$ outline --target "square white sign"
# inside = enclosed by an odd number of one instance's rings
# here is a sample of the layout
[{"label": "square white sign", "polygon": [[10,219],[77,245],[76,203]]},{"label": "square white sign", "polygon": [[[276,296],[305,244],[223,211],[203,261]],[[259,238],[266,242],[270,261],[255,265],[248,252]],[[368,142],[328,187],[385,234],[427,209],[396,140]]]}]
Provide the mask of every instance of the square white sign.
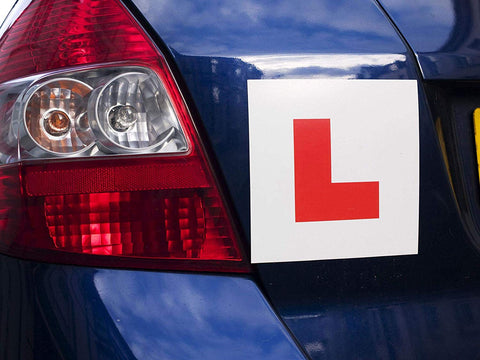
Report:
[{"label": "square white sign", "polygon": [[285,80],[248,80],[251,204],[251,242],[253,263],[318,260],[418,254],[419,152],[419,125],[417,84],[415,80],[329,80],[323,79]]}]

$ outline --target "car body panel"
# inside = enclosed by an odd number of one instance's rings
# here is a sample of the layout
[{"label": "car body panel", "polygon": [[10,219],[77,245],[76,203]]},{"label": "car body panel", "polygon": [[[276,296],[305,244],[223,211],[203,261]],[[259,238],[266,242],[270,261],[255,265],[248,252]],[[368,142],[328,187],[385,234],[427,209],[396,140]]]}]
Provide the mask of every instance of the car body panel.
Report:
[{"label": "car body panel", "polygon": [[480,75],[480,31],[479,22],[480,6],[478,1],[446,0],[431,1],[427,0],[411,1],[379,0],[383,5],[417,56],[420,68],[425,79],[477,79]]},{"label": "car body panel", "polygon": [[231,359],[257,358],[268,359],[305,359],[287,331],[253,281],[243,277],[101,269],[37,263],[0,256],[0,359],[174,359],[224,359],[227,353]]},{"label": "car body panel", "polygon": [[[429,79],[478,78],[475,67],[462,65],[475,60],[457,51],[437,51],[450,35],[450,20],[437,24],[427,16],[421,19],[433,42],[426,36],[415,42],[415,28],[407,29],[386,1],[382,1],[391,19],[375,1],[344,0],[339,2],[306,0],[297,3],[289,1],[178,1],[126,0],[126,4],[165,53],[195,119],[204,130],[239,221],[242,238],[248,248],[250,226],[247,80],[293,78],[418,79],[420,122],[420,201],[419,255],[255,265],[252,277],[224,276],[100,269],[37,263],[0,256],[0,358],[103,358],[107,359],[154,358],[259,358],[302,359],[301,346],[312,359],[474,358],[480,356],[480,285],[479,258],[462,221],[442,152],[441,143],[422,83],[422,75]],[[457,60],[441,66],[443,52]],[[403,6],[410,15],[419,8],[411,3]],[[441,7],[450,9],[450,2],[445,1]],[[391,18],[403,33],[398,34]]]},{"label": "car body panel", "polygon": [[445,289],[428,294],[419,294],[409,293],[379,301],[379,296],[374,299],[351,299],[336,303],[323,303],[309,309],[309,314],[286,313],[285,318],[290,327],[313,358],[327,359],[477,359],[480,355],[478,340],[480,336],[480,321],[479,288],[468,287],[464,289],[458,288]]},{"label": "car body panel", "polygon": [[[333,3],[325,1],[279,2],[245,2],[240,5],[225,1],[198,3],[164,1],[159,9],[147,0],[133,0],[154,31],[165,43],[185,83],[186,92],[191,96],[191,105],[203,123],[225,179],[248,241],[250,223],[248,161],[248,98],[246,83],[248,79],[322,78],[419,79],[420,140],[420,200],[419,255],[361,259],[262,264],[255,266],[265,290],[279,313],[312,358],[395,358],[404,356],[421,357],[435,348],[435,354],[444,359],[465,346],[470,357],[476,352],[479,327],[473,324],[473,336],[464,338],[458,345],[443,341],[442,337],[458,336],[460,330],[445,331],[440,338],[425,338],[426,342],[409,340],[422,335],[408,316],[410,307],[418,309],[418,319],[426,324],[425,333],[436,330],[436,318],[448,322],[449,316],[445,306],[453,308],[457,283],[465,288],[478,286],[478,257],[464,228],[452,190],[437,134],[423,87],[417,61],[380,6],[372,1],[345,1]],[[477,294],[464,291],[460,297],[472,313],[478,314],[480,303]],[[386,313],[390,320],[371,322],[372,314]],[[399,326],[403,332],[398,334],[392,331]],[[425,306],[436,311],[423,311]],[[233,13],[239,14],[234,18],[229,17]]]}]

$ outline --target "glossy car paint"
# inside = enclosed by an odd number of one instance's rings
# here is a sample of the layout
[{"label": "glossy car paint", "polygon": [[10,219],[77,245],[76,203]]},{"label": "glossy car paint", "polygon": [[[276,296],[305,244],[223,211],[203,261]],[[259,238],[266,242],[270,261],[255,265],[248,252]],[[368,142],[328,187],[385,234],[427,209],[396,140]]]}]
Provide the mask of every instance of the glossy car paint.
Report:
[{"label": "glossy car paint", "polygon": [[[265,295],[312,359],[477,358],[480,354],[478,342],[480,335],[479,259],[460,219],[428,104],[420,82],[421,183],[420,188],[420,247],[418,256],[259,265],[255,269],[256,284],[250,278],[99,269],[33,263],[0,256],[0,357],[8,359],[51,358],[103,358],[107,359],[154,358],[232,358],[238,357],[292,359],[302,356],[265,299]],[[219,0],[206,2],[137,0],[126,3],[167,55],[194,115],[204,126],[248,243],[249,225],[248,127],[246,79],[266,78],[368,78],[421,79],[415,59],[379,6],[371,0],[323,1],[233,1]],[[414,4],[406,4],[407,11],[418,11]],[[436,1],[423,11],[433,11]],[[459,64],[458,71],[470,71]],[[192,350],[191,343],[200,347]]]},{"label": "glossy car paint", "polygon": [[417,56],[422,73],[425,79],[478,79],[480,75],[480,29],[479,25],[480,15],[480,4],[474,0],[421,0],[417,1],[379,0],[383,5]]},{"label": "glossy car paint", "polygon": [[[472,358],[480,355],[478,340],[480,336],[480,302],[478,297],[479,259],[460,218],[422,82],[419,80],[420,128],[420,161],[421,165],[419,255],[363,259],[295,263],[265,264],[256,267],[264,289],[282,317],[311,357],[315,359],[388,358],[404,358],[419,357],[450,358],[452,354]],[[164,41],[184,81],[183,85],[206,129],[248,239],[249,223],[248,129],[246,80],[250,79],[317,78],[422,79],[415,57],[379,5],[372,1],[304,1],[297,3],[286,1],[240,2],[217,1],[205,3],[192,3],[188,1],[165,1],[159,6],[149,0],[134,0],[134,4],[144,16],[153,34]],[[463,331],[464,313],[468,313],[469,336],[463,336]],[[422,8],[427,15],[436,10],[433,2]],[[406,9],[416,9],[414,4],[405,4]]]},{"label": "glossy car paint", "polygon": [[35,263],[0,256],[0,358],[5,359],[225,359],[225,353],[231,359],[305,359],[302,354],[257,287],[251,279],[238,277],[100,269]]}]

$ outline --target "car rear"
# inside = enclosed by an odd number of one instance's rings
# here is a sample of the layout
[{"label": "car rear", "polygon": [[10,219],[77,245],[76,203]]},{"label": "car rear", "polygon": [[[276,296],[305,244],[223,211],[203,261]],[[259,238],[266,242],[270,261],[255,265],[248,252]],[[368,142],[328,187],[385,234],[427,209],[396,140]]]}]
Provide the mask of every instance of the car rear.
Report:
[{"label": "car rear", "polygon": [[[371,1],[321,2],[214,2],[86,1],[70,2],[37,0],[18,3],[2,28],[2,141],[1,248],[1,290],[0,353],[3,358],[176,358],[313,358],[474,358],[479,355],[478,338],[480,327],[477,238],[474,228],[478,189],[473,132],[474,81],[467,83],[455,73],[434,78],[425,75],[425,62],[417,61],[418,52],[387,7]],[[278,253],[284,224],[273,217],[278,209],[260,214],[250,196],[258,185],[249,167],[266,149],[251,146],[252,115],[251,81],[287,81],[316,81],[333,80],[417,81],[419,160],[417,254],[328,258],[313,251],[309,261],[261,261],[251,259],[252,224],[277,222],[278,230],[263,248],[265,256]],[[279,127],[268,128],[265,145],[280,134]],[[283,163],[273,156],[266,169]],[[295,249],[297,238],[287,238]],[[425,14],[436,10],[425,5]],[[291,104],[301,109],[301,100]]]}]

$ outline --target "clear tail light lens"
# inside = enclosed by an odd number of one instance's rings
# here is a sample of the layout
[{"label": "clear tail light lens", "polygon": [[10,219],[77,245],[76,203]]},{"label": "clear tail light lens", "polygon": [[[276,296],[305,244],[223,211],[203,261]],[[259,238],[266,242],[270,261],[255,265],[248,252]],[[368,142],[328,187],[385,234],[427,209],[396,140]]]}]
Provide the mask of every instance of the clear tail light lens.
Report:
[{"label": "clear tail light lens", "polygon": [[[93,146],[94,139],[89,128],[84,129],[76,124],[86,123],[86,104],[92,88],[86,84],[72,79],[65,79],[57,78],[32,87],[27,92],[27,98],[24,103],[20,97],[18,106],[19,112],[15,113],[14,122],[10,125],[15,129],[21,129],[22,138],[21,140],[26,151],[37,155],[42,150],[54,154],[74,154]],[[15,121],[22,122],[17,125]]]},{"label": "clear tail light lens", "polygon": [[186,140],[166,91],[157,77],[152,74],[136,71],[138,72],[125,72],[108,81],[92,98],[89,117],[93,119],[92,125],[100,144],[108,151],[115,152],[147,151],[166,152],[178,152],[187,150]]},{"label": "clear tail light lens", "polygon": [[[10,162],[34,158],[85,155],[94,156],[114,154],[163,153],[186,153],[189,149],[187,139],[176,111],[162,82],[155,72],[145,67],[104,66],[44,76],[34,76],[5,83],[0,88],[0,101],[16,97],[10,116],[4,117],[4,125],[10,128],[3,136],[2,141],[10,146],[10,152],[5,153]],[[21,144],[20,153],[16,147],[18,140]],[[22,93],[15,93],[23,89]]]},{"label": "clear tail light lens", "polygon": [[[79,2],[60,0],[34,0],[18,6],[22,13],[4,27],[0,43],[0,179],[0,251],[7,254],[37,260],[89,265],[188,270],[245,272],[248,268],[217,182],[198,134],[173,77],[163,56],[121,3],[116,0],[86,0]],[[56,24],[54,31],[46,24]]]}]

